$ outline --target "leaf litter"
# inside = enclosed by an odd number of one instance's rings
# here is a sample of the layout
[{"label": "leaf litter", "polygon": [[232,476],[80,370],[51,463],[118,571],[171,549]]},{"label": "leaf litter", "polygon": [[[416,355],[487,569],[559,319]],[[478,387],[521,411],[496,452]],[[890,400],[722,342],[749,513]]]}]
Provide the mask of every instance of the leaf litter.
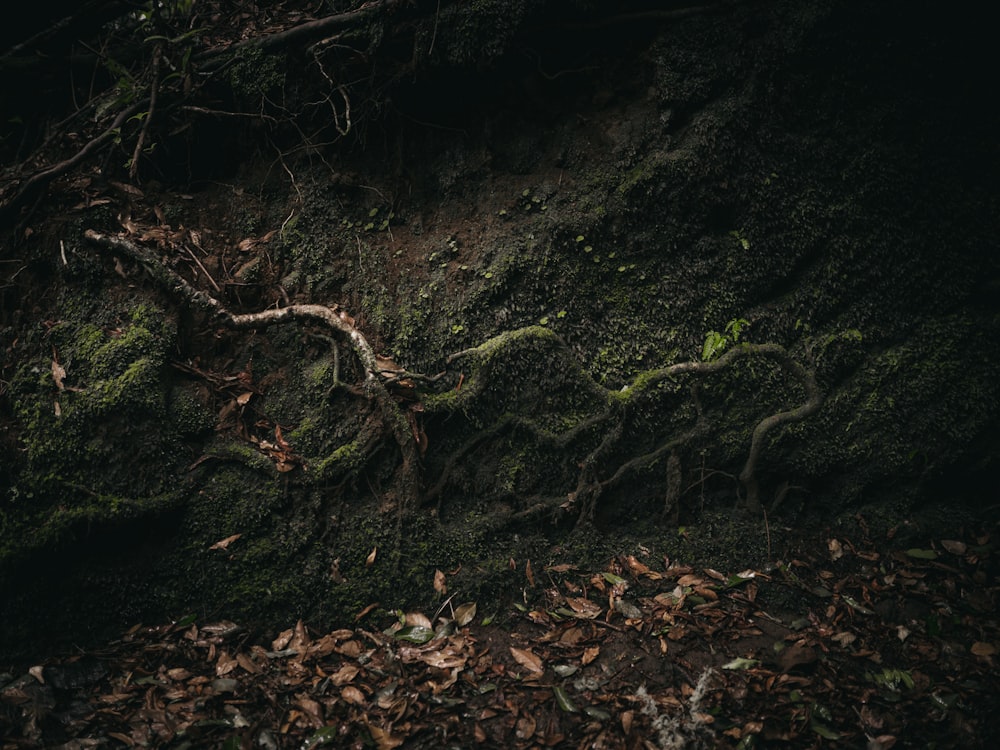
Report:
[{"label": "leaf litter", "polygon": [[356,627],[318,633],[300,621],[268,641],[256,641],[247,630],[228,620],[200,624],[190,617],[164,626],[137,626],[99,650],[33,665],[22,674],[0,673],[0,749],[122,747],[314,748],[433,748],[444,747],[656,749],[694,747],[746,748],[759,747],[987,747],[1000,729],[996,555],[989,535],[943,540],[921,549],[879,551],[834,538],[793,559],[734,574],[623,554],[596,573],[557,563],[545,568],[547,584],[528,567],[521,573],[527,606],[501,610],[501,626],[491,616],[477,619],[478,603],[446,604],[433,616],[365,608],[368,621],[386,617],[383,627]]}]

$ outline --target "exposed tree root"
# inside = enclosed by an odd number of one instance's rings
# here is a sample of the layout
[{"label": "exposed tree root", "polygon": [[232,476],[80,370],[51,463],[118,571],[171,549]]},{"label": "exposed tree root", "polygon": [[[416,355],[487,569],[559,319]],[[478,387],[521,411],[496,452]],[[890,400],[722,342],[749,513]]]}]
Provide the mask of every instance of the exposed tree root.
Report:
[{"label": "exposed tree root", "polygon": [[156,281],[189,304],[209,312],[228,327],[235,330],[258,329],[286,323],[319,323],[343,339],[359,361],[365,373],[361,391],[376,403],[400,450],[402,462],[399,472],[399,499],[404,506],[412,507],[416,503],[420,489],[418,448],[408,421],[390,392],[380,372],[380,366],[372,347],[347,314],[336,305],[332,307],[310,304],[300,304],[248,314],[232,314],[214,297],[194,288],[184,279],[165,266],[154,252],[128,239],[87,230],[84,237],[89,241],[120,253],[139,263]]},{"label": "exposed tree root", "polygon": [[[631,409],[664,382],[690,375],[701,378],[724,371],[749,356],[771,358],[805,390],[805,400],[800,406],[763,417],[754,427],[747,456],[739,477],[747,507],[755,512],[761,509],[756,471],[768,435],[778,427],[803,420],[820,409],[823,398],[812,371],[793,359],[785,348],[776,344],[739,344],[712,361],[688,361],[641,373],[620,393],[602,388],[584,373],[562,341],[548,329],[536,327],[505,332],[479,346],[453,354],[445,360],[448,368],[460,360],[473,360],[466,388],[431,407],[432,411],[454,413],[485,399],[488,389],[501,378],[493,369],[501,366],[513,345],[526,341],[552,347],[547,356],[560,358],[561,373],[570,372],[573,384],[596,408],[564,430],[553,429],[529,415],[506,413],[486,424],[447,456],[433,485],[421,496],[420,436],[392,391],[405,376],[433,385],[444,373],[431,377],[415,375],[376,355],[368,341],[345,311],[336,306],[299,304],[247,314],[231,314],[217,298],[195,288],[163,264],[157,253],[128,239],[87,230],[86,240],[123,254],[142,265],[156,281],[189,304],[207,311],[232,330],[258,329],[285,323],[317,323],[329,329],[354,354],[365,374],[357,388],[377,406],[382,423],[400,448],[401,462],[397,475],[399,499],[405,507],[415,507],[417,499],[439,506],[456,467],[483,446],[510,432],[521,432],[537,445],[556,452],[572,452],[573,447],[591,446],[578,464],[575,487],[562,497],[536,498],[531,507],[513,514],[514,520],[552,513],[556,516],[575,515],[582,522],[592,521],[602,495],[631,476],[646,472],[668,458],[664,515],[675,512],[679,497],[679,453],[707,435],[710,429],[694,387],[691,394],[697,415],[693,425],[660,439],[652,449],[633,455],[624,447]],[[370,453],[379,442],[368,433],[362,450]]]},{"label": "exposed tree root", "polygon": [[[771,359],[805,390],[805,401],[798,407],[763,417],[754,428],[746,460],[738,477],[748,510],[761,510],[756,470],[768,435],[778,427],[803,420],[817,411],[824,401],[813,372],[795,360],[782,345],[770,344],[738,344],[716,360],[684,362],[639,374],[631,385],[619,392],[605,390],[579,370],[579,364],[558,363],[558,368],[575,367],[578,371],[574,384],[585,391],[596,406],[596,412],[562,433],[553,432],[529,416],[507,414],[472,437],[447,459],[438,479],[425,499],[440,498],[456,465],[489,440],[516,429],[532,437],[537,445],[566,448],[589,442],[581,438],[598,428],[605,431],[580,462],[575,486],[565,497],[536,498],[530,507],[514,514],[514,519],[528,519],[549,513],[560,515],[575,513],[580,521],[592,521],[602,495],[625,480],[667,459],[664,516],[676,514],[681,484],[679,452],[707,436],[710,421],[704,416],[696,389],[692,387],[692,399],[697,415],[694,425],[661,439],[651,450],[616,461],[615,455],[630,454],[625,446],[630,409],[663,382],[691,375],[700,379],[728,369],[745,357],[765,357]],[[474,372],[468,375],[467,386],[448,408],[458,410],[485,396],[489,383],[497,379],[493,362],[502,362],[501,352],[527,337],[543,342],[558,340],[549,329],[534,327],[505,333],[477,347],[453,354],[446,360],[449,367],[459,360],[474,359]],[[561,343],[554,354],[568,358],[573,357]]]}]

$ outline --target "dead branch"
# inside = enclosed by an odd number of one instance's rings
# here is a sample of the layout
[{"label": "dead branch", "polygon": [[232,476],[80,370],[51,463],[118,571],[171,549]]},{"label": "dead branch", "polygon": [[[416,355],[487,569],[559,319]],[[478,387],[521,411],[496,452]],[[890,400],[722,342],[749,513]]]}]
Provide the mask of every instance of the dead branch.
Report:
[{"label": "dead branch", "polygon": [[140,132],[135,145],[131,162],[129,166],[129,176],[134,182],[137,178],[139,161],[148,136],[150,126],[156,113],[156,109],[159,85],[159,71],[163,48],[162,43],[158,43],[154,51],[152,65],[152,82],[150,88],[149,108],[146,113]]},{"label": "dead branch", "polygon": [[18,207],[56,178],[68,172],[93,154],[99,149],[118,135],[121,127],[132,115],[142,110],[148,103],[148,99],[143,99],[122,110],[107,129],[83,146],[76,154],[65,160],[37,172],[25,181],[11,198],[0,204],[0,222],[4,221],[9,213]]}]

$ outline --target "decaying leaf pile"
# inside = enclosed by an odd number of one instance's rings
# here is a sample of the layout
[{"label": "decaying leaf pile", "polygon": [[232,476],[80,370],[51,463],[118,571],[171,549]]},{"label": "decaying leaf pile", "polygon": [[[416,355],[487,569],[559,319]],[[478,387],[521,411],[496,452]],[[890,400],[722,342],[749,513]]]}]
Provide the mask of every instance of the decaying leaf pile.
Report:
[{"label": "decaying leaf pile", "polygon": [[[300,622],[271,639],[259,640],[235,623],[181,621],[158,627],[136,626],[107,647],[0,676],[0,745],[4,749],[46,747],[380,748],[501,747],[534,748],[829,747],[987,747],[1000,729],[996,556],[989,532],[905,550],[827,536],[810,550],[770,568],[729,574],[653,559],[642,549],[612,560],[604,572],[586,573],[567,565],[534,566],[510,560],[511,573],[524,581],[524,601],[506,605],[445,599],[432,616],[366,607],[352,627],[319,634]],[[428,586],[444,598],[447,576],[439,572]]]}]

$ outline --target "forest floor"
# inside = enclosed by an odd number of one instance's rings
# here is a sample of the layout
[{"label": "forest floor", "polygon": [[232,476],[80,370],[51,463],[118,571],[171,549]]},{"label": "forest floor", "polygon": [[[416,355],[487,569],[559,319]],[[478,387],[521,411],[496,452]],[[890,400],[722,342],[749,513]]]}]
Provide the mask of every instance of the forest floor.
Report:
[{"label": "forest floor", "polygon": [[374,605],[357,614],[354,627],[323,633],[299,621],[278,635],[257,633],[230,621],[137,625],[112,643],[0,674],[0,748],[181,747],[262,748],[367,747],[642,748],[717,747],[988,747],[1000,733],[1000,676],[997,672],[999,634],[996,529],[976,529],[961,538],[935,539],[915,548],[894,542],[893,533],[857,539],[827,534],[803,540],[800,554],[762,570],[715,571],[639,553],[610,560],[605,570],[586,571],[562,564],[533,570],[530,562],[510,560],[511,575],[524,579],[522,602],[460,602],[448,596],[446,573],[434,578],[441,603],[437,612],[389,612]]}]

